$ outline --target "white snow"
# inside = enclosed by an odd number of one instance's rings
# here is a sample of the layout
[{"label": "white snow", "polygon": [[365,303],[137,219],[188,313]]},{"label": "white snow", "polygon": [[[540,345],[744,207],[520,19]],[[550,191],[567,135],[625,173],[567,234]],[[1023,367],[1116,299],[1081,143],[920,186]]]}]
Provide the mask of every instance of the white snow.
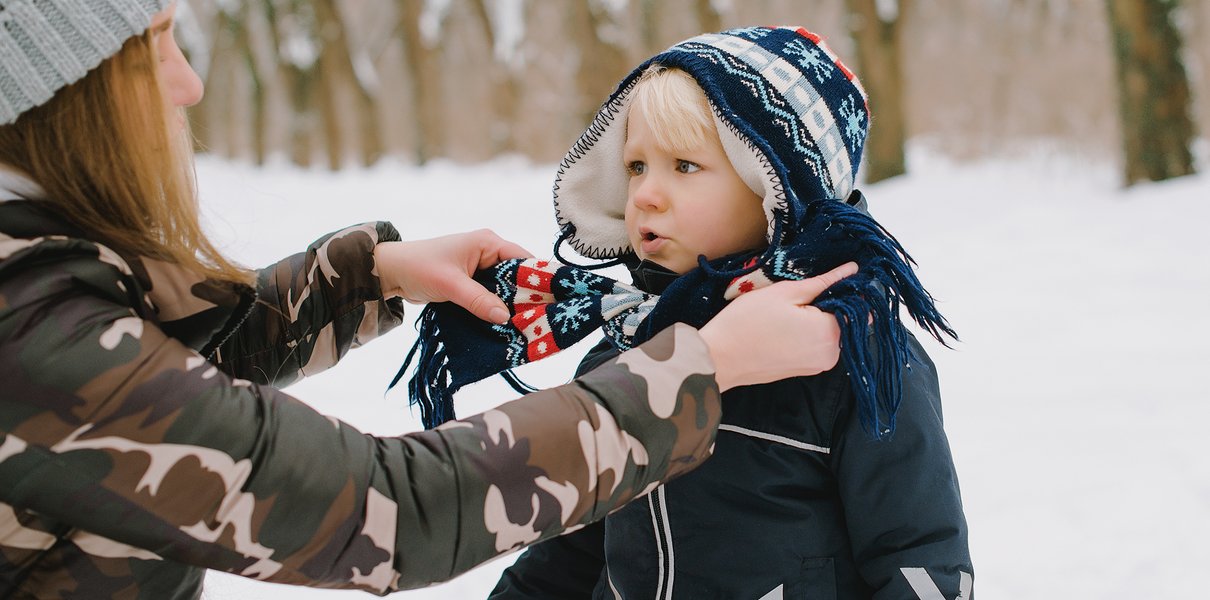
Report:
[{"label": "white snow", "polygon": [[[979,599],[1198,597],[1207,594],[1203,575],[1210,562],[1210,467],[1204,430],[1210,422],[1210,256],[1206,229],[1210,219],[1210,175],[1122,189],[1110,168],[1053,154],[958,165],[919,150],[911,153],[911,175],[865,187],[874,215],[900,239],[920,264],[919,274],[963,339],[954,350],[927,345],[940,369],[947,429],[963,487]],[[215,235],[235,258],[257,267],[297,250],[327,231],[358,222],[389,218],[411,239],[488,226],[546,257],[555,232],[549,197],[555,168],[508,159],[473,168],[437,163],[421,169],[395,164],[334,174],[279,166],[261,169],[203,159],[198,166],[204,207]],[[394,435],[420,428],[401,388],[383,393],[416,334],[410,324],[359,350],[336,368],[289,388],[289,392],[328,414],[375,434]],[[294,589],[213,573],[207,578],[207,599],[367,598],[362,592]],[[391,596],[398,598],[484,598],[512,557],[504,557],[446,584]],[[582,347],[521,371],[522,378],[544,387],[563,382],[582,353]],[[504,383],[491,379],[460,394],[458,413],[468,415],[514,396]]]}]

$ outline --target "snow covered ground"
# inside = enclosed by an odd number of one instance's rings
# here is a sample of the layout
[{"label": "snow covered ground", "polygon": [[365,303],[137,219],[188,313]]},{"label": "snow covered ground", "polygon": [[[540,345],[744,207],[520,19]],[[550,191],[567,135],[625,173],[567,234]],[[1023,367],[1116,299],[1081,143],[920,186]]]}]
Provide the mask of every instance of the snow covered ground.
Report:
[{"label": "snow covered ground", "polygon": [[[1203,597],[1210,592],[1203,573],[1210,563],[1210,457],[1208,453],[1210,350],[1210,175],[1120,190],[1115,173],[1101,165],[1053,155],[962,165],[914,151],[908,176],[866,187],[874,216],[899,237],[919,263],[922,279],[963,339],[954,350],[928,346],[940,370],[947,426],[962,484],[980,599],[1003,599]],[[250,265],[264,265],[347,223],[389,218],[411,239],[488,226],[546,257],[555,231],[549,200],[554,168],[506,159],[474,168],[435,163],[424,169],[395,165],[332,174],[279,167],[260,169],[203,159],[198,168],[203,202],[212,230],[234,257]],[[394,435],[420,428],[401,390],[383,393],[415,335],[407,326],[352,354],[344,364],[290,388],[289,393],[370,433]],[[359,592],[297,589],[211,573],[205,598],[247,600],[370,597]],[[443,585],[392,596],[406,599],[483,598],[513,557],[504,557]],[[520,372],[529,382],[547,386],[563,382],[582,352],[574,350]],[[479,411],[514,395],[505,385],[493,379],[462,392],[459,414]]]}]

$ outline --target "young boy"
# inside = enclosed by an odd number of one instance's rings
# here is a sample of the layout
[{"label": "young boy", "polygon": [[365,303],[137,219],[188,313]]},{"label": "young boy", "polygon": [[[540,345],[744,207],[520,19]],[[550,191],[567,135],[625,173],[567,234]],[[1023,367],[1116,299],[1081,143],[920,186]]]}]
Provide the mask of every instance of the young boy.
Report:
[{"label": "young boy", "polygon": [[[585,257],[625,260],[642,292],[661,295],[643,322],[696,321],[745,290],[795,271],[816,272],[849,259],[862,268],[849,287],[815,305],[834,309],[844,328],[845,362],[817,376],[733,389],[723,395],[723,414],[713,458],[691,473],[662,486],[585,529],[532,547],[504,574],[491,598],[870,598],[971,599],[973,575],[957,479],[943,428],[936,370],[923,349],[897,321],[900,302],[930,332],[952,334],[913,275],[901,247],[864,213],[864,200],[852,189],[868,127],[864,91],[816,35],[795,28],[752,28],[694,37],[650,59],[624,80],[562,164],[555,188],[556,213],[568,242]],[[581,364],[582,373],[618,354],[620,328],[606,326],[607,337]],[[722,279],[726,291],[707,283]]]}]

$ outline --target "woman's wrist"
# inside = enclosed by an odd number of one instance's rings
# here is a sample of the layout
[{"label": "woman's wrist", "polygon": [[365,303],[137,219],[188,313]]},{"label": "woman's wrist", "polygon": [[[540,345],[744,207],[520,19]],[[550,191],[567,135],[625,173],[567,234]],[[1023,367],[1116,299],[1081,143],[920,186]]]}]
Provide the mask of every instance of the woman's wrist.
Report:
[{"label": "woman's wrist", "polygon": [[731,348],[719,335],[715,328],[711,328],[708,324],[697,331],[715,368],[715,378],[721,392],[726,391],[737,385],[734,376],[734,361],[731,355]]},{"label": "woman's wrist", "polygon": [[391,275],[396,270],[391,266],[398,263],[405,243],[401,241],[392,241],[390,242],[380,242],[374,246],[372,251],[374,260],[374,272],[377,276],[380,284],[381,293],[384,300],[400,297],[404,294],[401,286]]}]

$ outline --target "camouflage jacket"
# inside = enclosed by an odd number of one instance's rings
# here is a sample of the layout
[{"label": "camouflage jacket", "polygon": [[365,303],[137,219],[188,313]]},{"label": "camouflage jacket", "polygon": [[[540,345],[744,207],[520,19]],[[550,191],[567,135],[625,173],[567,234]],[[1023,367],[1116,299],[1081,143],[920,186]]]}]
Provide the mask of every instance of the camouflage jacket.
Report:
[{"label": "camouflage jacket", "polygon": [[398,300],[384,301],[373,269],[372,246],[399,236],[389,223],[359,225],[325,236],[303,252],[259,272],[257,289],[202,281],[164,263],[117,254],[74,230],[30,200],[0,201],[0,598],[198,598],[205,569],[217,569],[268,581],[386,593],[449,579],[497,555],[586,524],[702,462],[711,451],[720,415],[719,396],[707,350],[695,330],[680,325],[585,377],[433,430],[389,438],[370,437],[316,411],[274,388],[329,366],[350,349],[399,324],[403,312]]}]

